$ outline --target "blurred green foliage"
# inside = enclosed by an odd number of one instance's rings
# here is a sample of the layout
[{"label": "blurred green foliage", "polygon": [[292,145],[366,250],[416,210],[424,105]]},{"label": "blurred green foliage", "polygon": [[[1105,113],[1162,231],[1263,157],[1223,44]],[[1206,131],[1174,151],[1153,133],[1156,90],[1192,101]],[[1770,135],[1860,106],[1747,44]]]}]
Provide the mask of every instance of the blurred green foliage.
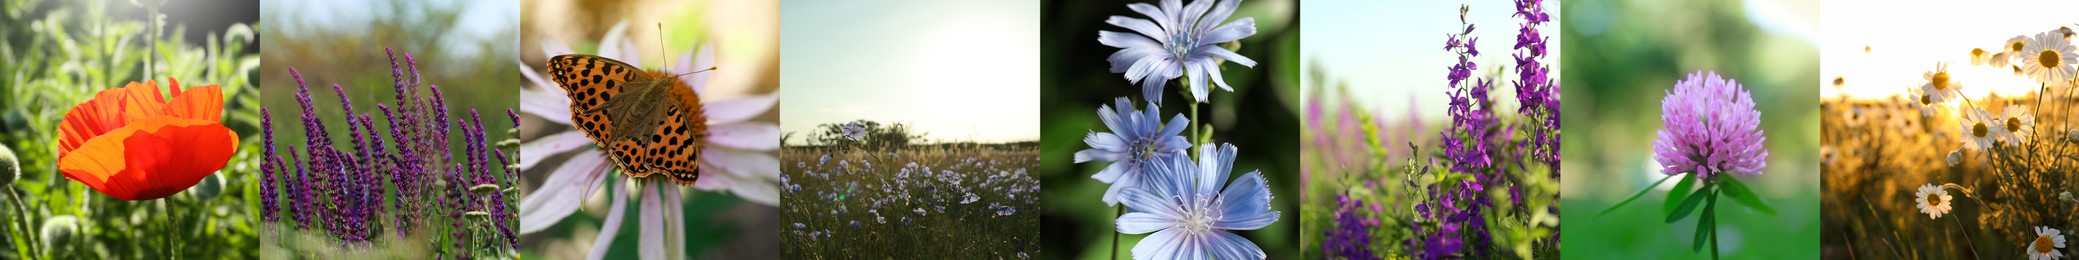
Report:
[{"label": "blurred green foliage", "polygon": [[[5,215],[7,235],[0,237],[0,258],[89,258],[132,259],[152,257],[250,258],[257,243],[247,203],[255,203],[249,179],[257,175],[258,134],[257,93],[252,84],[259,59],[243,46],[257,38],[251,26],[235,24],[199,44],[180,40],[187,28],[165,25],[163,14],[142,12],[158,19],[113,15],[147,9],[125,0],[74,1],[10,0],[0,10],[0,61],[0,108],[0,143],[12,148],[21,161],[21,178],[1,192],[13,193]],[[164,199],[140,201],[115,200],[65,178],[56,170],[58,127],[66,112],[98,91],[131,82],[156,81],[164,87],[169,76],[186,86],[221,85],[226,96],[224,124],[241,136],[240,146],[225,168],[196,188],[222,188],[218,192],[237,196],[199,196],[189,191]],[[46,221],[57,230],[72,230],[69,235],[39,233]]]},{"label": "blurred green foliage", "polygon": [[1743,85],[1757,103],[1770,156],[1763,175],[1742,180],[1779,213],[1771,217],[1746,207],[1728,207],[1718,211],[1719,237],[1725,258],[1748,259],[1808,258],[1819,254],[1820,211],[1817,136],[1818,55],[1813,40],[1793,38],[1790,33],[1764,30],[1759,21],[1738,1],[1635,2],[1631,1],[1563,1],[1562,33],[1567,42],[1562,46],[1566,103],[1563,118],[1571,135],[1563,137],[1563,217],[1572,220],[1562,239],[1569,246],[1563,253],[1566,259],[1707,259],[1711,254],[1691,252],[1696,218],[1665,224],[1665,210],[1651,206],[1667,196],[1665,190],[1649,191],[1640,202],[1597,218],[1596,214],[1660,178],[1651,150],[1654,133],[1661,128],[1660,101],[1679,78],[1701,70],[1714,71]]},{"label": "blurred green foliage", "polygon": [[[1127,31],[1103,22],[1113,15],[1141,17],[1120,1],[1067,0],[1042,3],[1041,54],[1041,152],[1040,179],[1048,187],[1042,191],[1043,225],[1048,227],[1042,258],[1111,258],[1117,208],[1105,205],[1101,199],[1108,185],[1091,178],[1105,163],[1074,164],[1073,153],[1090,148],[1081,140],[1091,131],[1108,132],[1096,114],[1100,105],[1111,104],[1118,97],[1128,97],[1142,103],[1141,86],[1127,82],[1120,73],[1108,73],[1106,57],[1119,49],[1102,45],[1095,39],[1098,30]],[[1233,18],[1255,17],[1258,34],[1240,40],[1238,53],[1260,62],[1252,68],[1229,62],[1220,66],[1232,91],[1211,89],[1209,105],[1201,105],[1194,124],[1212,130],[1211,144],[1231,143],[1240,149],[1233,167],[1237,174],[1260,169],[1274,194],[1272,210],[1281,211],[1281,219],[1264,229],[1235,232],[1261,247],[1271,258],[1288,258],[1299,254],[1299,149],[1299,50],[1300,26],[1296,17],[1297,2],[1285,1],[1243,2]],[[1181,78],[1166,86],[1162,116],[1187,115],[1192,98],[1182,91]],[[1119,235],[1118,252],[1124,258],[1143,235]]]}]

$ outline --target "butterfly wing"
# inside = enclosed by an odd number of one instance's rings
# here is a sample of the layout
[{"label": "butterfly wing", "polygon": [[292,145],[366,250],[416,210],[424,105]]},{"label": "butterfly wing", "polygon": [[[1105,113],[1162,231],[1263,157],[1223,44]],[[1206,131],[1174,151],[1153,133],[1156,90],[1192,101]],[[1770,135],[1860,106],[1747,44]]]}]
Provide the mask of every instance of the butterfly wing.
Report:
[{"label": "butterfly wing", "polygon": [[[697,181],[699,145],[706,135],[705,122],[697,118],[701,114],[697,97],[690,89],[680,90],[669,84],[673,79],[653,76],[632,65],[594,55],[572,54],[553,57],[548,61],[551,77],[565,89],[571,99],[572,122],[607,153],[629,176],[640,178],[655,173],[664,173],[682,185],[689,185]],[[642,123],[614,124],[621,121]]]}]

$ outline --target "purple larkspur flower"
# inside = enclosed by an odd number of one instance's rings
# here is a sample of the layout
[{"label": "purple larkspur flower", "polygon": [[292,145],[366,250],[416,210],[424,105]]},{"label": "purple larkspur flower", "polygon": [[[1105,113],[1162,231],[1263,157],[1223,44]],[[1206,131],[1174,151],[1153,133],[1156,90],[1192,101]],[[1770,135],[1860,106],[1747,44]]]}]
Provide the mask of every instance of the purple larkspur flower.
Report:
[{"label": "purple larkspur flower", "polygon": [[1223,89],[1233,90],[1224,80],[1219,66],[1224,60],[1251,67],[1257,62],[1216,44],[1235,41],[1254,35],[1256,31],[1253,17],[1242,17],[1231,22],[1226,21],[1238,8],[1241,0],[1198,0],[1186,6],[1181,0],[1162,0],[1160,6],[1143,3],[1128,4],[1129,8],[1150,18],[1145,19],[1122,16],[1110,16],[1105,23],[1128,29],[1133,32],[1098,31],[1098,41],[1103,45],[1122,48],[1107,58],[1112,73],[1121,73],[1130,82],[1142,85],[1144,97],[1156,103],[1161,103],[1161,91],[1168,80],[1186,76],[1194,99],[1198,102],[1208,101],[1209,87],[1207,80]]},{"label": "purple larkspur flower", "polygon": [[1549,37],[1543,36],[1538,26],[1550,21],[1549,15],[1544,11],[1542,0],[1515,0],[1516,12],[1513,16],[1524,19],[1519,29],[1514,48],[1523,51],[1512,55],[1516,62],[1518,78],[1515,83],[1515,88],[1519,105],[1518,113],[1538,121],[1538,126],[1530,127],[1531,137],[1529,144],[1530,155],[1537,160],[1555,168],[1552,172],[1556,175],[1559,159],[1560,103],[1558,99],[1559,84],[1550,78],[1548,65],[1539,59],[1546,56]]},{"label": "purple larkspur flower", "polygon": [[1346,259],[1360,260],[1369,259],[1381,259],[1369,249],[1372,244],[1371,229],[1379,225],[1379,220],[1363,215],[1364,211],[1359,204],[1369,204],[1349,196],[1340,194],[1336,196],[1337,202],[1334,218],[1333,227],[1326,231],[1323,243],[1323,251],[1331,256]]},{"label": "purple larkspur flower", "polygon": [[1122,97],[1116,99],[1116,106],[1101,105],[1098,111],[1099,117],[1112,132],[1093,132],[1088,134],[1084,140],[1091,148],[1076,152],[1074,159],[1076,163],[1096,161],[1112,163],[1091,177],[1111,185],[1101,199],[1108,205],[1118,205],[1122,190],[1136,186],[1147,178],[1143,166],[1153,159],[1184,153],[1191,145],[1181,134],[1190,122],[1183,115],[1176,115],[1165,124],[1160,119],[1158,106],[1151,102],[1146,110],[1136,110],[1129,99]]},{"label": "purple larkspur flower", "polygon": [[1677,82],[1662,101],[1664,129],[1659,130],[1654,144],[1655,158],[1662,166],[1661,172],[1670,175],[1695,172],[1700,179],[1708,179],[1724,172],[1744,176],[1760,175],[1766,164],[1767,151],[1763,144],[1766,138],[1759,127],[1760,115],[1750,94],[1734,80],[1721,78],[1716,72],[1698,71]]}]

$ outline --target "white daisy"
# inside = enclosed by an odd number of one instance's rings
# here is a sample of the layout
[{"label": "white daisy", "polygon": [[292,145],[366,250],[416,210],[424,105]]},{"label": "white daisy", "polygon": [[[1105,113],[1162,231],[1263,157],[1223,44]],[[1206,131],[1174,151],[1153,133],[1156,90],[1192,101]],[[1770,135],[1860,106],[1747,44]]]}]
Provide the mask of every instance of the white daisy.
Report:
[{"label": "white daisy", "polygon": [[1938,219],[1941,215],[1948,214],[1952,211],[1951,200],[1954,198],[1945,191],[1941,186],[1930,184],[1920,186],[1916,194],[1917,198],[1916,203],[1921,212],[1930,215],[1930,219]]},{"label": "white daisy", "polygon": [[1862,125],[1866,121],[1868,116],[1864,109],[1863,105],[1856,104],[1858,105],[1850,105],[1848,109],[1842,109],[1844,122],[1850,127],[1857,127]]},{"label": "white daisy", "polygon": [[2026,112],[2027,107],[2018,105],[2008,105],[2003,111],[2001,116],[1996,118],[1995,123],[2001,124],[2003,131],[1999,133],[1999,137],[2008,142],[2009,147],[2020,143],[2027,142],[2028,138],[2034,134],[2033,128],[2035,124],[2033,117]]},{"label": "white daisy", "polygon": [[1911,102],[1908,102],[1910,106],[1917,109],[1922,113],[1924,117],[1933,117],[1937,108],[1934,95],[1928,95],[1928,92],[1918,88],[1909,87],[1909,93],[1912,98]]},{"label": "white daisy", "polygon": [[2061,235],[2059,230],[2052,228],[2039,226],[2034,228],[2037,236],[2029,242],[2029,247],[2026,252],[2031,260],[2041,260],[2062,258],[2064,256],[2059,249],[2065,247],[2065,237]]},{"label": "white daisy", "polygon": [[1937,62],[1936,70],[1932,71],[1924,72],[1923,79],[1927,82],[1921,86],[1921,90],[1932,96],[1932,103],[1942,103],[1956,97],[1962,84],[1956,82],[1947,71],[1947,64],[1942,62]]},{"label": "white daisy", "polygon": [[1965,144],[1965,148],[1975,151],[1982,151],[1994,147],[1995,142],[1998,138],[1998,133],[2004,131],[1999,124],[1993,122],[1993,116],[1981,109],[1973,109],[1965,114],[1959,123],[1961,135]]},{"label": "white daisy", "polygon": [[2019,65],[2015,61],[2021,54],[2029,44],[2030,38],[2025,35],[2018,35],[2009,39],[2002,45],[1999,53],[1995,55],[1992,59],[1988,61],[1988,64],[1995,67],[2007,67],[2011,64]]},{"label": "white daisy", "polygon": [[2025,74],[2043,83],[2057,85],[2072,79],[2075,73],[2074,63],[2079,63],[2079,53],[2075,53],[2075,47],[2068,41],[2064,39],[2062,34],[2054,31],[2039,33],[2033,38],[2019,57]]}]

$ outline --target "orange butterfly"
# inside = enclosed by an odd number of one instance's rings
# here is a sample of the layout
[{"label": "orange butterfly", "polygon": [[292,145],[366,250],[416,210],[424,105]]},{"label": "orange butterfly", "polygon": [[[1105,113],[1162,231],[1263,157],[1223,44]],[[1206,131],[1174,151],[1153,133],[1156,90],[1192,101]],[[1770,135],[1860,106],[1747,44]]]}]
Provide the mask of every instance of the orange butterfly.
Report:
[{"label": "orange butterfly", "polygon": [[615,60],[594,55],[571,54],[552,57],[547,63],[553,80],[563,87],[571,99],[572,123],[603,149],[628,176],[640,178],[661,172],[681,185],[691,185],[698,179],[700,146],[709,135],[705,115],[696,92],[676,78],[680,76],[658,71],[649,71]]}]

